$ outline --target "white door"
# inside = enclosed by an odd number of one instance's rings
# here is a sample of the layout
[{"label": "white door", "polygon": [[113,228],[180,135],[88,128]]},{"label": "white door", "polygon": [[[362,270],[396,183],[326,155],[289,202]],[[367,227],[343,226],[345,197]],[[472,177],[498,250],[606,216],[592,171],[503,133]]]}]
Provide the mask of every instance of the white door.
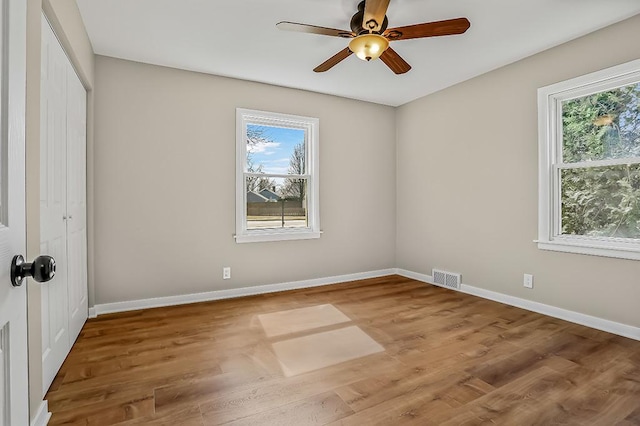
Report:
[{"label": "white door", "polygon": [[18,426],[29,425],[28,401],[27,348],[26,285],[12,287],[10,280],[10,265],[14,254],[25,254],[25,98],[26,1],[22,0],[0,0],[0,169],[0,425]]},{"label": "white door", "polygon": [[86,92],[64,51],[44,15],[42,21],[41,102],[41,144],[40,221],[41,253],[53,256],[57,263],[57,276],[42,290],[43,352],[43,394],[47,391],[79,334],[88,316],[86,203]]},{"label": "white door", "polygon": [[40,210],[40,252],[55,258],[57,266],[56,276],[47,285],[42,287],[41,297],[42,309],[42,335],[43,395],[47,391],[69,350],[67,267],[66,244],[66,105],[67,79],[67,59],[63,51],[47,21],[43,18],[42,23],[41,99]]},{"label": "white door", "polygon": [[67,75],[67,187],[67,272],[70,345],[75,341],[88,317],[87,256],[86,201],[86,92],[77,75],[69,64]]}]

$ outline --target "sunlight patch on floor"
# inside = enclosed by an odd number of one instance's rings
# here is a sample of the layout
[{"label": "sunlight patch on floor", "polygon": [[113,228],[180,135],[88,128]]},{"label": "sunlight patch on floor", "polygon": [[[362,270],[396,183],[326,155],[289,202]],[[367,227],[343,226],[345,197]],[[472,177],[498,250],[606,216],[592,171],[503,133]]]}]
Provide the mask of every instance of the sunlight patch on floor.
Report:
[{"label": "sunlight patch on floor", "polygon": [[259,315],[258,317],[267,337],[274,337],[313,329],[351,321],[346,315],[330,304],[325,304],[308,307]]},{"label": "sunlight patch on floor", "polygon": [[279,362],[286,377],[290,377],[323,368],[384,351],[384,347],[379,344],[357,326],[345,324],[343,327],[321,332],[312,332],[319,328],[351,322],[350,318],[330,304],[320,305],[260,315],[258,317],[267,337],[271,338],[290,334],[307,332],[308,334],[290,339],[278,341],[271,343],[274,353]]}]

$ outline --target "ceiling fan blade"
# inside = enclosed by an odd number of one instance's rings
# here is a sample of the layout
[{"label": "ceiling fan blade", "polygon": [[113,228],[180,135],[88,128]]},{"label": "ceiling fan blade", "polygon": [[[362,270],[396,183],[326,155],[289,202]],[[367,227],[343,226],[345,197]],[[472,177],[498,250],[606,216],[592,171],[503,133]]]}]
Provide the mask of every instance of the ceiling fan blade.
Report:
[{"label": "ceiling fan blade", "polygon": [[462,34],[470,27],[470,23],[467,18],[459,18],[455,19],[411,25],[388,29],[382,34],[390,40],[403,40],[419,38],[441,36]]},{"label": "ceiling fan blade", "polygon": [[409,71],[411,67],[402,57],[390,47],[388,47],[379,58],[396,74],[403,74]]},{"label": "ceiling fan blade", "polygon": [[373,32],[378,32],[381,30],[390,0],[365,0],[364,16],[363,20],[362,27]]},{"label": "ceiling fan blade", "polygon": [[284,21],[276,24],[277,28],[281,30],[323,35],[339,37],[346,38],[352,38],[356,36],[353,32],[349,31],[322,27],[305,24]]},{"label": "ceiling fan blade", "polygon": [[353,52],[347,47],[318,66],[313,70],[316,72],[323,72],[327,71],[340,62],[350,56]]}]

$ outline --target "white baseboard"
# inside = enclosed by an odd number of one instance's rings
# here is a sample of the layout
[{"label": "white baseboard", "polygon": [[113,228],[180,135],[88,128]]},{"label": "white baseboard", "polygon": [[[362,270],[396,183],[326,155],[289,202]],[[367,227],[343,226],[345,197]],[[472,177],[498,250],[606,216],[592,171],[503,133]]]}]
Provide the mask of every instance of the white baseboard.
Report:
[{"label": "white baseboard", "polygon": [[93,318],[103,314],[150,308],[170,306],[240,297],[254,295],[321,286],[396,274],[396,268],[343,275],[321,278],[241,288],[206,292],[201,293],[153,298],[119,302],[94,305],[89,310],[89,317]]},{"label": "white baseboard", "polygon": [[51,414],[48,410],[48,400],[43,400],[39,407],[36,415],[31,422],[31,426],[46,426],[51,418]]},{"label": "white baseboard", "polygon": [[[190,294],[102,304],[89,308],[89,317],[93,318],[103,314],[121,312],[142,309],[177,305],[217,300],[314,287],[396,274],[434,285],[432,276],[398,268],[388,269],[313,279],[258,286]],[[461,292],[535,312],[640,341],[640,328],[545,304],[476,287],[466,284],[461,284]]]},{"label": "white baseboard", "polygon": [[[461,284],[461,292],[513,306],[557,318],[603,331],[615,334],[640,341],[640,328],[604,319],[557,307],[512,296],[480,288],[465,284]],[[409,278],[435,285],[431,276],[402,269],[397,269],[397,274]]]}]

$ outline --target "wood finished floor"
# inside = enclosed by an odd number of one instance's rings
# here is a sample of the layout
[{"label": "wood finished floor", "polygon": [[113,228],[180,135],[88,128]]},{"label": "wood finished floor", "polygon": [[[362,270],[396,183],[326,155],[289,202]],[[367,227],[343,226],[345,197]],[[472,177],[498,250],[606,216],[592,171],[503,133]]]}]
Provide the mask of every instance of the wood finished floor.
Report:
[{"label": "wood finished floor", "polygon": [[[376,425],[452,425],[477,424],[528,425],[640,425],[640,342],[635,341],[512,307],[395,276],[337,285],[222,301],[107,315],[88,321],[46,397],[53,415],[50,424],[115,425]],[[261,314],[329,303],[335,306],[353,321],[316,330],[323,331],[356,325],[384,347],[386,351],[286,379],[270,345],[291,335],[268,339],[256,317]]]}]

